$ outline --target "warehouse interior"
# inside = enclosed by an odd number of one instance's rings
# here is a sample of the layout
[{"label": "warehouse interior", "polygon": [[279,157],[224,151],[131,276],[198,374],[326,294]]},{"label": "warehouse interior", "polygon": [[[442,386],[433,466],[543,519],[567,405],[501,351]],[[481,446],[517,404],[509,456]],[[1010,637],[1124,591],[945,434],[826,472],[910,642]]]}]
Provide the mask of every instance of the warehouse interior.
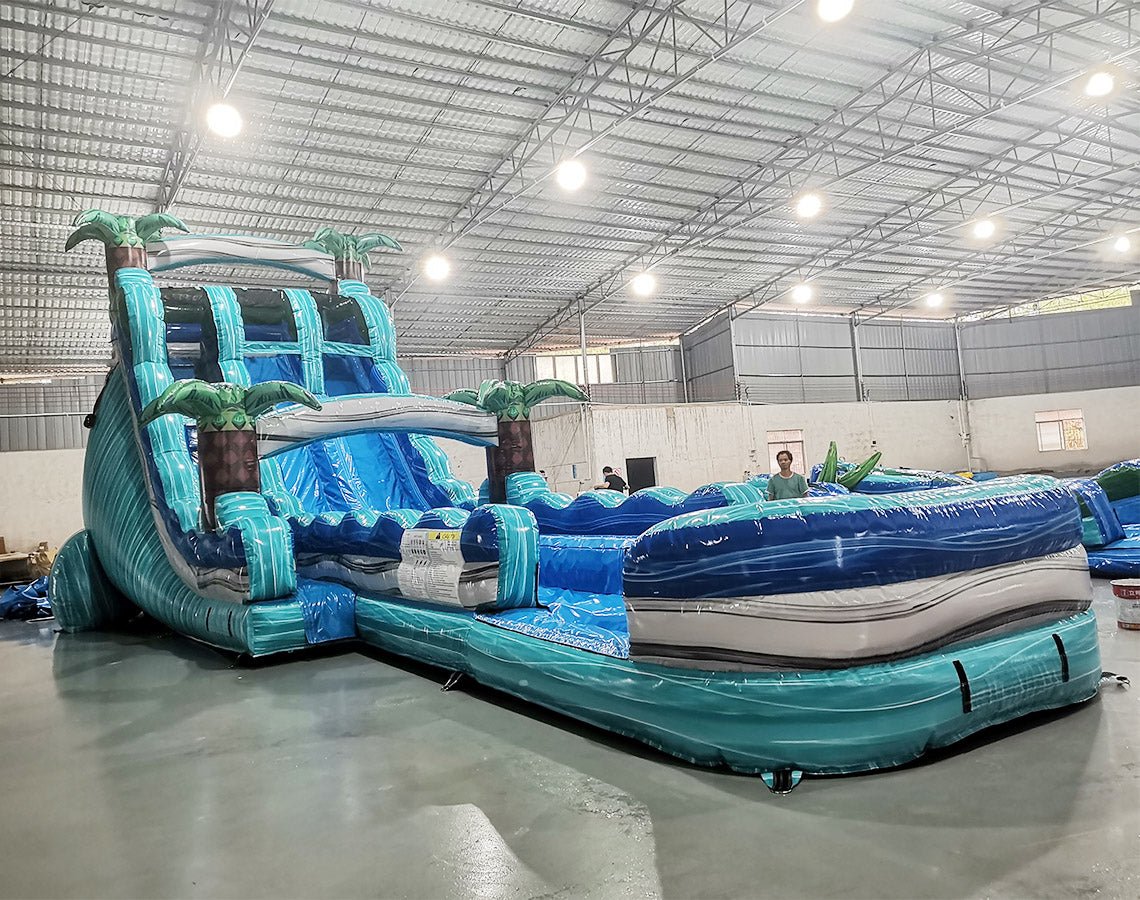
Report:
[{"label": "warehouse interior", "polygon": [[[779,792],[781,769],[680,752],[631,725],[529,695],[526,672],[497,681],[366,635],[261,657],[153,613],[171,589],[118,578],[111,559],[144,553],[101,512],[120,452],[135,462],[152,545],[191,589],[162,517],[171,490],[140,369],[146,332],[123,272],[154,273],[165,380],[237,381],[226,367],[223,303],[243,330],[247,359],[297,355],[299,385],[336,407],[312,382],[302,312],[313,301],[326,331],[312,339],[322,388],[334,353],[406,375],[405,395],[474,404],[495,430],[481,384],[567,384],[525,411],[529,462],[556,512],[604,490],[607,466],[633,497],[668,497],[689,521],[710,528],[747,503],[797,503],[767,494],[787,451],[793,472],[863,501],[840,477],[863,459],[882,477],[947,477],[931,490],[1058,491],[1079,535],[1040,552],[1093,557],[1091,489],[1140,456],[1140,5],[1132,0],[277,0],[8,0],[0,10],[0,590],[45,579],[38,614],[0,623],[0,844],[6,848],[0,896],[783,897],[1136,896],[1140,882],[1140,706],[1140,597],[1094,566],[1087,599],[1102,677],[1093,696],[1020,707],[881,764],[823,767]],[[494,450],[442,425],[409,442],[411,462],[463,484],[468,510],[400,528],[466,529],[486,503],[522,508],[545,554],[546,512],[516,493],[496,500]],[[75,535],[88,535],[117,599],[114,627],[73,628],[54,600]],[[89,238],[94,209],[131,234],[148,217],[170,217],[155,236],[118,247]],[[257,333],[252,311],[270,287],[287,299],[289,333]],[[206,296],[186,376],[173,319]],[[313,514],[285,524],[300,593]],[[665,515],[628,532],[586,531],[651,552]],[[346,297],[360,304],[363,338],[343,337],[328,323]],[[389,241],[344,258],[320,229]],[[215,238],[225,251],[169,264],[181,241]],[[315,253],[330,290],[305,262],[266,268],[262,253]],[[287,517],[263,447],[260,474],[270,516]],[[102,439],[119,389],[131,440]],[[204,493],[202,534],[223,534],[228,525]],[[333,481],[367,480],[370,470],[348,453]],[[250,557],[235,608],[257,608]],[[616,574],[634,628],[630,555]],[[1055,632],[1066,684],[1079,659]],[[998,684],[972,693],[975,710],[1002,699]],[[724,509],[691,504],[712,486],[726,496]],[[1111,487],[1122,540],[1138,540]],[[1043,675],[1017,670],[1008,696]],[[195,436],[183,467],[206,466]],[[542,607],[546,555],[530,588]],[[366,525],[401,506],[390,495]],[[842,606],[847,585],[819,585]]]}]

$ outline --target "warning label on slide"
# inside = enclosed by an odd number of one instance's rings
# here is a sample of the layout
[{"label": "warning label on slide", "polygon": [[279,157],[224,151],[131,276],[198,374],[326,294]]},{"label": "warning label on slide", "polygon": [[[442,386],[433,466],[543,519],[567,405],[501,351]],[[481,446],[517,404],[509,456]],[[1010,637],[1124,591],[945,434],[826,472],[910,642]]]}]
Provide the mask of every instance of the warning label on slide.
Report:
[{"label": "warning label on slide", "polygon": [[408,597],[446,603],[459,604],[459,584],[463,569],[459,530],[407,529],[401,540],[401,562],[397,571],[398,584],[401,594]]}]

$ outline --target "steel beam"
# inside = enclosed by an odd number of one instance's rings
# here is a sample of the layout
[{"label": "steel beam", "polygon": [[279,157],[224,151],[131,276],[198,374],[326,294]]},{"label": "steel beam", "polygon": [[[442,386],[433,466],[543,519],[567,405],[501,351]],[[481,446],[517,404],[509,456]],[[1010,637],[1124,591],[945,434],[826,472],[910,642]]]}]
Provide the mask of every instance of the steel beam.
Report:
[{"label": "steel beam", "polygon": [[[823,190],[932,144],[1071,82],[1087,69],[1086,63],[1040,85],[1040,74],[1034,75],[1037,82],[1010,100],[1013,81],[987,85],[981,110],[944,128],[932,128],[923,138],[900,139],[899,126],[915,108],[927,103],[936,121],[939,99],[929,88],[934,75],[972,62],[987,63],[1004,52],[1053,37],[1062,27],[1046,26],[1038,14],[1047,3],[1035,2],[1010,13],[998,14],[983,24],[960,29],[935,41],[915,53],[806,134],[798,136],[772,158],[761,162],[730,189],[710,200],[696,215],[680,222],[666,234],[587,287],[582,296],[590,309],[603,302],[624,284],[626,273],[633,268],[651,268],[720,238],[787,205],[790,196],[804,185],[793,177],[832,166],[835,174],[818,174],[810,186]],[[837,139],[868,122],[874,125],[880,144],[861,155],[835,152]],[[1131,14],[1133,3],[1119,0],[1062,26],[1067,29],[1101,22],[1107,16]],[[520,352],[542,338],[547,328],[556,327],[577,305],[577,296],[566,303],[512,352]],[[1119,61],[1140,54],[1140,46],[1117,53],[1112,59]],[[1013,33],[1016,25],[1033,27],[1032,34]],[[895,107],[899,102],[910,104],[901,120]],[[1002,24],[1009,26],[1004,34],[990,35],[992,29]],[[969,44],[969,49],[955,51],[955,43]],[[939,62],[934,62],[934,50],[940,52]]]},{"label": "steel beam", "polygon": [[222,0],[221,7],[203,34],[192,77],[184,119],[171,144],[159,183],[154,207],[155,211],[165,211],[171,207],[191,170],[203,140],[203,115],[208,104],[226,99],[258,35],[271,13],[275,0]]}]

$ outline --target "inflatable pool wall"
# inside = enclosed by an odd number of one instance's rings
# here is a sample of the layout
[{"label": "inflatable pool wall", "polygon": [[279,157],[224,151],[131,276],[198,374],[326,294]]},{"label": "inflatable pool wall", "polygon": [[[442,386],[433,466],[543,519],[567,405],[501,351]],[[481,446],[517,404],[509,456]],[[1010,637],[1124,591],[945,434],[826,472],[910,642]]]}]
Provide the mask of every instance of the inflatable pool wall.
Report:
[{"label": "inflatable pool wall", "polygon": [[1067,483],[1079,501],[1083,517],[1083,542],[1087,549],[1090,568],[1093,573],[1105,577],[1140,577],[1140,459],[1116,463],[1090,479],[1070,479]]},{"label": "inflatable pool wall", "polygon": [[[494,446],[497,423],[478,408],[412,395],[397,362],[389,310],[342,260],[316,249],[257,239],[193,236],[153,241],[113,271],[112,319],[115,362],[95,410],[84,478],[84,530],[61,549],[51,581],[52,599],[65,630],[104,627],[140,609],[181,633],[228,651],[259,657],[350,638],[433,665],[700,764],[762,774],[771,785],[792,785],[801,773],[857,772],[901,764],[995,724],[1094,697],[1101,672],[1078,502],[1060,482],[1036,476],[881,496],[852,495],[836,485],[800,501],[766,502],[763,482],[710,484],[695,491],[590,492],[576,498],[550,492],[539,476],[520,472],[505,479],[506,504],[479,504],[472,487],[453,478],[434,435]],[[215,526],[204,526],[194,421],[168,414],[140,427],[141,410],[176,380],[188,378],[247,386],[278,380],[301,386],[321,401],[321,411],[283,405],[258,421],[260,490],[222,494],[215,502]],[[151,272],[212,261],[288,268],[330,288],[159,287]]]}]

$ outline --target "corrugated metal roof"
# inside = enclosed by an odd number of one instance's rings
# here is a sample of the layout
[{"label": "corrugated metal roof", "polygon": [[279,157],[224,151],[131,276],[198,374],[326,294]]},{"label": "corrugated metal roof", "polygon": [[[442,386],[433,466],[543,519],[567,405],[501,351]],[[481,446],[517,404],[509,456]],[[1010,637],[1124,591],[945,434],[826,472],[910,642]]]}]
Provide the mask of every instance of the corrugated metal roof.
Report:
[{"label": "corrugated metal roof", "polygon": [[[204,133],[169,207],[194,229],[304,239],[320,224],[384,231],[400,239],[407,252],[378,257],[369,279],[393,301],[402,353],[504,353],[576,343],[578,305],[586,308],[589,337],[598,343],[675,336],[722,308],[789,307],[787,289],[802,279],[816,286],[815,310],[945,316],[1138,279],[1137,260],[1107,252],[1105,237],[1132,228],[1140,165],[1137,19],[1126,2],[931,3],[924,0],[858,0],[851,17],[825,26],[803,0],[282,0],[100,0],[12,0],[0,10],[3,124],[0,140],[0,198],[5,224],[0,260],[0,341],[5,371],[81,371],[106,365],[108,340],[101,253],[89,244],[65,257],[61,250],[75,212],[90,207],[143,215],[158,204],[180,130],[202,133],[200,101],[236,71],[228,98],[246,118],[243,134],[229,142]],[[548,176],[559,159],[580,153],[590,175],[582,191],[566,196]],[[1109,60],[1122,87],[1106,101],[1084,97],[1079,77]],[[454,275],[441,286],[417,277],[419,259],[432,248],[446,248]],[[791,202],[809,188],[826,194],[825,212],[811,223],[795,218]],[[658,276],[655,298],[633,298],[627,280],[646,266]],[[972,240],[968,223],[987,214],[1001,219],[994,241]],[[213,56],[219,8],[229,8],[229,44]],[[935,313],[914,302],[936,288],[952,301]],[[210,279],[249,282],[249,271],[205,272]]]}]

